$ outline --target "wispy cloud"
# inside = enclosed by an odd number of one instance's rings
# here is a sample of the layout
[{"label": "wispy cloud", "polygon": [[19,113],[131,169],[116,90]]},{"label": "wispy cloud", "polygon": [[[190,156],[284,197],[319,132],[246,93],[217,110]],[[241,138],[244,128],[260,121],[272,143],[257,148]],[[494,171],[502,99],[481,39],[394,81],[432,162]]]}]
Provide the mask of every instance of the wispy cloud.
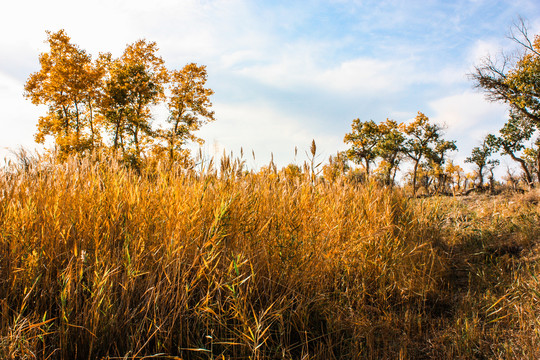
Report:
[{"label": "wispy cloud", "polygon": [[15,149],[22,145],[34,148],[33,141],[33,137],[38,118],[44,109],[32,106],[28,106],[27,102],[23,97],[23,88],[20,82],[8,75],[0,72],[0,104],[2,104],[2,111],[0,115],[0,159],[8,154],[8,149]]},{"label": "wispy cloud", "polygon": [[470,130],[480,126],[484,127],[485,131],[491,131],[494,123],[498,124],[501,120],[505,120],[507,106],[500,103],[491,103],[486,101],[484,95],[477,92],[467,91],[459,94],[446,96],[428,103],[434,114],[433,119],[439,123],[448,126],[448,131],[458,134],[463,134]]},{"label": "wispy cloud", "polygon": [[454,155],[457,161],[462,163],[469,154],[472,148],[478,145],[482,138],[489,133],[496,133],[502,126],[507,118],[507,108],[504,104],[487,102],[481,93],[470,91],[466,91],[458,94],[446,96],[430,102],[429,104],[432,115],[431,119],[440,124],[446,126],[446,138],[457,141],[459,153]]},{"label": "wispy cloud", "polygon": [[297,162],[301,163],[305,160],[304,151],[308,149],[312,140],[316,141],[320,153],[326,157],[343,148],[342,141],[344,135],[335,135],[321,132],[314,128],[306,125],[311,119],[295,116],[264,103],[236,104],[230,104],[216,103],[215,107],[216,115],[220,120],[202,129],[198,135],[208,140],[205,146],[211,154],[216,148],[220,152],[224,150],[233,152],[238,155],[241,147],[245,153],[255,152],[256,158],[251,165],[262,166],[268,164],[272,153],[276,162],[280,167],[294,161],[295,146],[298,150]]}]

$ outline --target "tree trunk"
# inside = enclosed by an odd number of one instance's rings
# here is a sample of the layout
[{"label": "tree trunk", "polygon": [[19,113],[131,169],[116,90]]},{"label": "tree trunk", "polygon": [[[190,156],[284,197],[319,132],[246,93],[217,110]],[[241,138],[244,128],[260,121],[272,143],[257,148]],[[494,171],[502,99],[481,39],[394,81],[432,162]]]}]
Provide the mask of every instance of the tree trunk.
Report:
[{"label": "tree trunk", "polygon": [[171,165],[173,162],[174,164],[174,151],[175,135],[176,134],[172,133],[169,138],[169,155]]},{"label": "tree trunk", "polygon": [[511,151],[508,150],[510,149],[505,148],[505,152],[515,161],[519,163],[523,170],[525,174],[528,185],[528,186],[532,186],[532,178],[529,170],[525,161],[522,159],[518,157]]},{"label": "tree trunk", "polygon": [[413,172],[413,197],[415,196],[416,192],[417,172],[418,165],[419,161],[415,161]]},{"label": "tree trunk", "polygon": [[479,167],[479,173],[478,171],[479,179],[479,188],[483,188],[483,170],[484,166],[480,166],[482,167]]},{"label": "tree trunk", "polygon": [[123,112],[122,109],[119,112],[117,120],[115,126],[116,124],[115,133],[114,142],[113,146],[115,150],[116,148],[117,150],[119,142],[123,143],[121,136],[121,128]]},{"label": "tree trunk", "polygon": [[76,122],[76,142],[75,147],[76,145],[77,150],[79,150],[80,140],[80,116],[78,107],[78,103],[76,100],[74,103],[75,108]]},{"label": "tree trunk", "polygon": [[136,125],[134,130],[133,137],[135,145],[136,155],[138,160],[140,157],[140,152],[138,136],[139,127]]},{"label": "tree trunk", "polygon": [[90,99],[88,99],[89,115],[89,123],[91,134],[91,143],[92,151],[95,147],[95,133],[93,123],[93,109],[92,104]]},{"label": "tree trunk", "polygon": [[66,107],[64,106],[62,106],[64,114],[64,128],[65,136],[67,137],[69,134],[69,118]]},{"label": "tree trunk", "polygon": [[397,172],[398,168],[399,167],[395,166],[393,172],[393,174],[391,182],[391,187],[393,187],[395,183],[395,179]]},{"label": "tree trunk", "polygon": [[366,178],[370,179],[369,178],[370,172],[369,165],[369,161],[366,157],[365,161],[366,165],[365,164],[366,174]]}]

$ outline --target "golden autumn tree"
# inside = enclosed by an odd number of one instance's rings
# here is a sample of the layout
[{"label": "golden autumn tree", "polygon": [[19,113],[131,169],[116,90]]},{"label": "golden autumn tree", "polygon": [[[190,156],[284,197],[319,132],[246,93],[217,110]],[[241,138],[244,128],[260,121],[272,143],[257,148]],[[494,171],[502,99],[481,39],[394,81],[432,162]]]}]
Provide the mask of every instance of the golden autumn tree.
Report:
[{"label": "golden autumn tree", "polygon": [[376,154],[381,158],[377,171],[382,181],[386,185],[394,186],[396,174],[403,156],[403,145],[405,140],[405,136],[401,130],[402,125],[391,119],[387,119],[378,125],[380,139],[375,147]]},{"label": "golden autumn tree", "polygon": [[[202,141],[193,134],[205,123],[214,120],[214,113],[211,109],[210,97],[214,92],[205,86],[207,78],[206,67],[188,63],[183,69],[169,71],[158,53],[157,43],[140,40],[128,45],[120,58],[113,59],[110,53],[100,53],[95,62],[88,53],[72,43],[63,29],[55,33],[47,32],[50,51],[40,55],[41,70],[30,75],[25,86],[25,96],[35,104],[44,104],[48,106],[48,113],[39,119],[36,141],[42,144],[47,136],[52,136],[62,158],[69,154],[90,151],[106,144],[134,165],[138,166],[149,149],[162,149],[153,155],[167,156],[174,162],[178,157],[188,161],[189,150],[181,148],[187,140]],[[169,109],[168,123],[172,126],[165,129],[152,128],[152,110],[157,105],[166,103]]]},{"label": "golden autumn tree", "polygon": [[302,169],[297,165],[293,163],[291,163],[286,166],[282,168],[280,174],[282,174],[285,179],[291,183],[293,183],[297,181],[302,178]]},{"label": "golden autumn tree", "polygon": [[101,106],[101,111],[112,139],[112,145],[114,149],[121,149],[123,154],[134,161],[139,162],[144,145],[153,139],[153,133],[151,125],[151,107],[164,99],[164,86],[168,77],[164,62],[157,54],[157,43],[140,40],[127,46],[122,56],[118,59],[107,61],[109,71],[105,82]]},{"label": "golden autumn tree", "polygon": [[346,155],[352,161],[363,166],[367,176],[370,177],[370,165],[374,162],[378,155],[376,148],[380,141],[381,137],[380,127],[372,120],[364,122],[357,118],[353,120],[351,133],[347,133],[344,138],[344,142],[351,145],[351,148],[347,150]]},{"label": "golden autumn tree", "polygon": [[96,94],[105,70],[92,60],[91,56],[70,41],[64,30],[53,33],[48,31],[46,37],[51,51],[39,55],[40,70],[30,75],[25,85],[25,97],[29,98],[35,105],[42,104],[49,106],[47,114],[39,119],[37,132],[35,138],[38,143],[44,143],[46,135],[53,137],[61,155],[93,149],[100,140],[100,133],[96,127],[94,114],[96,102]]},{"label": "golden autumn tree", "polygon": [[452,161],[449,161],[446,165],[445,169],[445,173],[448,174],[451,187],[453,194],[454,192],[455,195],[456,191],[460,191],[461,189],[462,180],[464,179],[465,175],[463,168]]},{"label": "golden autumn tree", "polygon": [[477,169],[476,170],[479,181],[478,187],[482,188],[484,184],[484,170],[487,169],[491,172],[495,166],[499,165],[500,161],[496,159],[490,159],[492,155],[497,151],[492,139],[489,135],[483,139],[482,143],[478,146],[473,148],[470,156],[465,159],[465,163],[470,163],[476,165]]},{"label": "golden autumn tree", "polygon": [[403,132],[408,136],[404,143],[404,152],[413,163],[412,183],[414,196],[416,194],[417,186],[417,171],[421,160],[432,151],[433,146],[439,138],[441,129],[438,125],[430,123],[429,117],[419,111],[413,122],[402,125]]},{"label": "golden autumn tree", "polygon": [[170,94],[168,101],[169,116],[167,120],[171,127],[165,129],[158,130],[159,137],[166,142],[165,148],[170,161],[173,162],[184,157],[187,150],[181,147],[189,140],[202,143],[202,140],[194,135],[194,131],[199,130],[202,125],[208,122],[215,120],[214,113],[211,109],[212,104],[209,97],[215,92],[209,88],[205,87],[207,79],[207,72],[205,66],[199,66],[194,63],[186,64],[181,70],[174,70],[169,73],[169,84]]},{"label": "golden autumn tree", "polygon": [[488,100],[504,102],[510,105],[512,109],[528,119],[536,126],[540,126],[540,35],[530,36],[525,21],[521,18],[518,23],[514,25],[510,37],[519,46],[518,56],[507,54],[498,59],[486,57],[470,76],[475,83],[476,87],[481,89],[486,93]]},{"label": "golden autumn tree", "polygon": [[344,152],[337,152],[335,156],[330,156],[327,164],[323,166],[323,171],[322,169],[324,179],[330,182],[334,182],[335,181],[346,174],[350,169],[350,165],[349,167],[347,153],[343,151]]},{"label": "golden autumn tree", "polygon": [[433,148],[429,151],[427,155],[428,161],[428,165],[430,169],[431,174],[434,178],[436,180],[435,191],[438,192],[444,191],[446,186],[446,182],[449,176],[445,171],[444,166],[448,157],[448,153],[457,150],[457,147],[454,140],[446,140],[440,137],[435,141]]}]

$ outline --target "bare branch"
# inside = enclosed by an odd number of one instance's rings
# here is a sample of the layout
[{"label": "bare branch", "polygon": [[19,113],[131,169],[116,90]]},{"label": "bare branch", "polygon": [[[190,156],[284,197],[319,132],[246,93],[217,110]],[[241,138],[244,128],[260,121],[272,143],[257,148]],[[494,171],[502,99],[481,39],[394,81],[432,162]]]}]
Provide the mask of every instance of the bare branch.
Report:
[{"label": "bare branch", "polygon": [[528,25],[525,19],[520,16],[517,21],[514,22],[509,34],[508,38],[522,46],[527,50],[532,52],[537,55],[540,55],[540,53],[535,48],[528,33]]}]

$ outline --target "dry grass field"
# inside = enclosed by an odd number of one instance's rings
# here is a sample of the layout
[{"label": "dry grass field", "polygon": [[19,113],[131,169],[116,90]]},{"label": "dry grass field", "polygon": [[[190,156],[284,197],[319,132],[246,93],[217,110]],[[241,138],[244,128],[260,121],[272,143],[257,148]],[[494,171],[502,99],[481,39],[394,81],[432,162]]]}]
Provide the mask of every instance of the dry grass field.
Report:
[{"label": "dry grass field", "polygon": [[0,172],[0,359],[504,359],[540,359],[540,193],[411,199],[398,189],[386,189],[373,184],[358,185],[339,179],[333,183],[313,181],[309,176],[292,178],[278,172],[242,173],[234,161],[217,171],[210,165],[198,171],[172,170],[159,164],[138,174],[112,161],[93,162],[74,158],[60,165],[43,158],[25,168],[5,167]]}]

